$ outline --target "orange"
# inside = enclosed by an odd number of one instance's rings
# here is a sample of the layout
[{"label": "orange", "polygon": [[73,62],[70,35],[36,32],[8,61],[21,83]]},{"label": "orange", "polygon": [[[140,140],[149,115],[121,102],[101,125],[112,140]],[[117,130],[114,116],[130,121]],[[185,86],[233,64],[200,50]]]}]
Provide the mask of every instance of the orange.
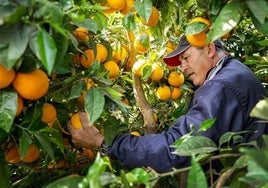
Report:
[{"label": "orange", "polygon": [[133,73],[139,76],[143,75],[142,74],[143,67],[145,66],[147,62],[143,59],[141,59],[137,60],[133,65],[132,70]]},{"label": "orange", "polygon": [[15,77],[15,70],[13,68],[9,70],[7,70],[4,66],[0,64],[0,89],[6,88],[7,87],[11,84]]},{"label": "orange", "polygon": [[183,73],[180,73],[176,71],[171,71],[168,76],[168,83],[172,86],[176,87],[181,86],[184,82],[185,79]]},{"label": "orange", "polygon": [[164,69],[158,64],[154,63],[152,66],[152,72],[150,78],[154,81],[159,81],[163,78],[164,74]]},{"label": "orange", "polygon": [[173,99],[177,99],[180,98],[181,94],[181,88],[177,87],[174,87],[171,92],[171,97],[169,98]]},{"label": "orange", "polygon": [[42,112],[41,121],[46,123],[50,123],[54,121],[57,117],[57,113],[56,109],[53,105],[48,103],[44,103],[42,108]]},{"label": "orange", "polygon": [[130,11],[134,6],[134,0],[126,0],[124,8],[121,10],[119,11],[124,15],[126,15],[129,11],[130,13]]},{"label": "orange", "polygon": [[197,22],[201,22],[207,25],[207,29],[205,29],[205,30],[201,32],[196,34],[186,35],[186,37],[189,43],[194,46],[198,47],[202,47],[206,46],[207,42],[207,37],[206,33],[209,28],[210,24],[211,25],[210,21],[204,18],[200,17],[195,17],[197,18],[193,18],[190,23]]},{"label": "orange", "polygon": [[133,131],[129,134],[136,136],[138,136],[138,137],[142,135],[137,131]]},{"label": "orange", "polygon": [[143,33],[141,34],[136,38],[134,40],[134,46],[133,46],[136,51],[140,53],[146,53],[149,49],[149,35],[147,33]]},{"label": "orange", "polygon": [[89,68],[92,63],[93,63],[95,59],[94,52],[92,49],[88,49],[83,52],[86,53],[82,55],[80,61],[81,59],[81,65],[86,68]]},{"label": "orange", "polygon": [[89,39],[88,30],[87,29],[82,27],[80,27],[76,28],[73,32],[74,36],[80,41],[82,42],[86,42],[90,40]]},{"label": "orange", "polygon": [[23,101],[23,99],[22,98],[18,96],[17,101],[17,107],[16,116],[18,116],[22,111],[24,106]]},{"label": "orange", "polygon": [[107,59],[108,55],[108,51],[106,47],[102,44],[98,43],[96,46],[96,55],[95,60],[100,61],[98,62],[103,62]]},{"label": "orange", "polygon": [[141,20],[144,25],[151,26],[155,26],[159,21],[159,13],[158,9],[154,6],[152,6],[152,11],[148,21],[144,20],[145,19],[141,19]]},{"label": "orange", "polygon": [[44,96],[47,92],[49,88],[49,82],[48,77],[46,73],[40,69],[36,69],[35,71],[29,73],[25,73],[19,72],[17,73],[13,82],[13,86],[20,96],[25,99],[32,100],[36,100]]},{"label": "orange", "polygon": [[71,125],[72,125],[74,129],[80,129],[82,126],[82,124],[79,113],[75,113],[71,118],[70,122],[71,120]]},{"label": "orange", "polygon": [[166,51],[169,53],[175,50],[176,46],[175,43],[169,40],[166,45]]},{"label": "orange", "polygon": [[33,144],[31,144],[27,151],[25,155],[22,159],[23,162],[27,163],[31,163],[35,161],[39,158],[40,154],[40,152],[38,148]]},{"label": "orange", "polygon": [[123,60],[127,57],[128,53],[128,52],[125,46],[118,45],[116,48],[115,50],[114,48],[113,55],[113,60],[118,63],[119,61]]},{"label": "orange", "polygon": [[123,9],[124,8],[126,3],[125,0],[107,0],[106,2],[109,7],[115,11],[119,11]]},{"label": "orange", "polygon": [[16,146],[13,146],[12,148],[8,150],[5,154],[5,158],[6,162],[14,164],[19,163],[20,159],[20,156],[18,150]]},{"label": "orange", "polygon": [[165,85],[161,85],[163,86],[159,86],[156,91],[156,95],[158,99],[163,100],[163,101],[169,99],[171,95],[171,89],[167,86]]},{"label": "orange", "polygon": [[118,64],[114,61],[110,60],[112,61],[108,61],[104,63],[104,66],[107,71],[108,71],[109,75],[110,78],[114,78],[118,76],[119,74],[119,68]]}]

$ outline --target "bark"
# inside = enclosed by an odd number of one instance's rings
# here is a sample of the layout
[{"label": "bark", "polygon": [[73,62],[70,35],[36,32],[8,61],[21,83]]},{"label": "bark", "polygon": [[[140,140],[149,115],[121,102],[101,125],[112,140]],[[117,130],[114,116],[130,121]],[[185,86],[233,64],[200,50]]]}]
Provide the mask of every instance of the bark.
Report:
[{"label": "bark", "polygon": [[154,119],[153,116],[153,112],[152,108],[148,102],[145,96],[144,91],[142,87],[142,81],[140,77],[134,74],[133,73],[132,79],[133,77],[133,86],[135,97],[135,99],[140,110],[143,116],[144,124],[144,129],[146,134],[156,133],[157,128],[157,124]]}]

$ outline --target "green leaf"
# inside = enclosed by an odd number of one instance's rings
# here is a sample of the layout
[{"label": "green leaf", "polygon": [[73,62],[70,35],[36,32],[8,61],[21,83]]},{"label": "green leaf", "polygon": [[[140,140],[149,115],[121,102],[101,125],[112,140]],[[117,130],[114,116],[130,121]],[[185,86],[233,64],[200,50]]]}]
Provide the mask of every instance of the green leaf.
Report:
[{"label": "green leaf", "polygon": [[207,29],[208,29],[208,27],[205,23],[201,22],[192,22],[194,23],[189,23],[186,28],[185,31],[185,35],[190,35],[199,33]]},{"label": "green leaf", "polygon": [[241,157],[236,160],[233,166],[233,170],[235,170],[243,168],[247,166],[248,158],[248,156],[246,155],[242,155]]},{"label": "green leaf", "polygon": [[10,168],[6,165],[2,165],[4,164],[0,165],[0,171],[1,187],[4,188],[9,188],[11,187],[10,182],[11,175],[10,170]]},{"label": "green leaf", "polygon": [[244,1],[245,0],[233,0],[235,1],[231,1],[223,7],[216,19],[212,25],[212,29],[208,32],[209,37],[209,41],[214,41],[224,35],[231,31],[239,22],[241,19],[241,18],[246,11],[246,5]]},{"label": "green leaf", "polygon": [[47,126],[47,127],[44,128],[37,132],[39,133],[45,137],[47,137],[50,142],[51,140],[51,142],[56,144],[57,146],[61,151],[62,152],[64,152],[64,143],[63,139],[62,134],[59,130],[55,129],[53,129]]},{"label": "green leaf", "polygon": [[38,34],[36,40],[36,51],[35,51],[37,56],[41,61],[43,65],[46,69],[49,75],[50,75],[54,67],[55,60],[57,52],[57,50],[54,39],[44,30],[42,29]]},{"label": "green leaf", "polygon": [[220,146],[226,143],[229,145],[230,144],[229,142],[233,139],[235,142],[241,140],[241,136],[239,135],[249,133],[252,131],[241,131],[239,132],[227,132],[221,136],[219,142],[219,146]]},{"label": "green leaf", "polygon": [[4,6],[0,7],[0,18],[4,20],[4,24],[12,24],[21,20],[23,16],[27,13],[26,7],[22,6],[16,6],[6,5],[8,6]]},{"label": "green leaf", "polygon": [[[254,187],[261,187],[261,186],[266,184],[267,186],[268,178],[268,172],[262,168],[253,160],[249,160],[248,163],[248,171],[246,175],[244,177],[240,178],[240,180],[245,182],[253,186]],[[265,160],[261,159],[264,161],[267,161]]]},{"label": "green leaf", "polygon": [[69,99],[73,99],[78,97],[81,96],[82,92],[82,91],[86,89],[86,85],[85,81],[81,80],[79,80],[73,84],[71,90],[70,94]]},{"label": "green leaf", "polygon": [[131,170],[130,174],[131,172],[135,177],[136,181],[134,182],[137,183],[148,184],[149,179],[149,175],[147,171],[145,169],[141,168],[136,168],[132,170]]},{"label": "green leaf", "polygon": [[135,16],[133,13],[129,14],[131,13],[127,14],[126,17],[125,15],[122,21],[122,24],[126,30],[130,31],[135,30],[137,26],[136,27]]},{"label": "green leaf", "polygon": [[45,188],[62,188],[73,187],[77,187],[78,184],[83,180],[83,176],[74,175],[70,175],[65,177],[55,180],[57,181],[52,182],[45,186]]},{"label": "green leaf", "polygon": [[94,87],[87,91],[85,98],[85,109],[87,113],[89,120],[90,123],[94,123],[100,116],[103,111],[105,102],[105,99],[103,95],[97,88]]},{"label": "green leaf", "polygon": [[5,62],[5,66],[9,69],[11,69],[21,57],[23,53],[24,53],[28,43],[28,38],[26,35],[26,26],[20,23],[17,23],[11,26],[5,26],[0,29],[0,42],[1,40],[0,49],[1,47],[0,54],[0,63]]},{"label": "green leaf", "polygon": [[8,133],[11,129],[14,119],[17,109],[17,96],[16,92],[12,91],[4,90],[0,90],[0,128],[7,132]]},{"label": "green leaf", "polygon": [[187,188],[194,188],[198,187],[207,188],[208,186],[206,178],[204,173],[200,165],[193,156],[191,162],[191,167],[188,175],[187,184]]},{"label": "green leaf", "polygon": [[47,135],[44,135],[36,133],[35,135],[34,133],[34,135],[44,149],[48,154],[53,161],[54,159],[54,153],[50,142],[48,142],[49,139]]},{"label": "green leaf", "polygon": [[250,11],[258,21],[262,24],[264,23],[264,21],[268,14],[268,4],[266,0],[257,0],[259,1],[246,0],[246,4],[247,4]]},{"label": "green leaf", "polygon": [[28,134],[29,133],[23,130],[22,133],[22,135],[20,137],[20,142],[19,146],[20,154],[21,157],[24,157],[29,148],[30,144],[31,146],[32,141],[30,135]]},{"label": "green leaf", "polygon": [[185,141],[180,144],[173,153],[179,155],[184,156],[188,156],[200,154],[204,154],[216,151],[218,149],[215,143],[210,139],[206,137],[202,136],[194,136],[190,137]]},{"label": "green leaf", "polygon": [[140,16],[145,20],[148,21],[151,15],[152,9],[152,1],[150,0],[136,0],[134,4],[135,9]]},{"label": "green leaf", "polygon": [[255,117],[260,118],[267,120],[268,120],[268,98],[266,98],[258,102],[252,110],[250,114],[251,117]]},{"label": "green leaf", "polygon": [[142,72],[142,80],[147,81],[150,77],[153,71],[152,68],[152,64],[147,64],[143,67]]},{"label": "green leaf", "polygon": [[91,19],[85,19],[82,21],[76,21],[74,22],[77,26],[86,28],[87,29],[90,31],[91,31],[96,34],[98,31],[102,29],[102,27],[105,28],[106,24],[104,24],[106,19],[104,18],[106,17],[101,17],[104,15],[97,14],[93,17],[97,17],[95,18],[99,21],[98,23],[95,21]]},{"label": "green leaf", "polygon": [[200,132],[208,130],[209,128],[213,126],[216,120],[216,118],[209,118],[211,119],[207,119],[201,123],[199,128],[197,132]]}]

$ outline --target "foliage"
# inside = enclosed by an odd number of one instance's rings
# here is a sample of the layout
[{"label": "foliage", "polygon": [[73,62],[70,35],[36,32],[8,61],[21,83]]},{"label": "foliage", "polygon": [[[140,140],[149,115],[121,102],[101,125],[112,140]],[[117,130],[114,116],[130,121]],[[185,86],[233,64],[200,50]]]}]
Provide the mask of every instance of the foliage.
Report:
[{"label": "foliage", "polygon": [[[152,67],[148,64],[142,73],[142,84],[146,98],[157,116],[158,132],[165,130],[181,115],[186,112],[194,89],[187,78],[181,87],[183,93],[179,99],[160,101],[154,94],[158,87],[167,83],[169,72],[181,70],[168,68],[162,61],[162,57],[168,53],[166,47],[167,42],[171,41],[176,44],[181,34],[185,32],[196,33],[202,30],[202,24],[187,24],[193,17],[200,16],[210,20],[212,24],[208,32],[208,40],[212,40],[230,33],[230,38],[224,39],[227,49],[253,70],[263,83],[267,86],[268,75],[267,56],[268,33],[267,28],[268,21],[267,16],[268,6],[266,1],[236,0],[229,1],[179,0],[171,1],[137,0],[126,15],[119,12],[107,13],[108,8],[104,0],[80,1],[66,0],[57,1],[41,0],[16,0],[8,1],[0,0],[0,64],[7,68],[26,73],[38,68],[42,69],[47,73],[50,82],[49,89],[45,96],[37,100],[24,100],[24,108],[20,114],[16,115],[18,95],[12,84],[0,90],[0,175],[3,187],[46,187],[70,186],[79,182],[82,187],[120,186],[131,187],[138,185],[152,187],[166,178],[171,178],[174,183],[178,181],[177,174],[189,171],[188,186],[202,185],[207,186],[206,181],[213,175],[222,180],[220,175],[228,172],[231,177],[227,184],[235,185],[267,186],[267,162],[261,158],[267,157],[267,136],[263,137],[265,144],[262,148],[257,147],[255,143],[237,143],[235,139],[246,133],[227,133],[222,136],[220,144],[215,143],[208,138],[188,134],[174,143],[175,154],[184,155],[192,157],[192,166],[172,171],[161,175],[152,169],[145,169],[139,168],[127,171],[105,157],[101,157],[95,152],[96,158],[92,158],[87,155],[84,148],[77,147],[72,144],[66,126],[72,115],[78,111],[83,111],[87,112],[89,119],[104,135],[106,142],[110,143],[117,134],[127,133],[136,130],[144,134],[142,114],[136,104],[133,89],[132,66],[135,61],[142,59],[150,64],[157,63],[164,69],[164,77],[159,81],[151,81]],[[97,46],[100,42],[108,51],[107,60],[113,60],[114,52],[121,45],[126,47],[128,55],[117,63],[120,68],[119,75],[115,78],[111,79],[102,62],[96,58],[88,68],[83,67],[79,62],[81,57],[85,57],[85,50],[90,49],[94,51],[94,57],[98,55]],[[41,151],[39,159],[33,163],[27,164],[22,162],[15,164],[10,164],[5,161],[5,154],[10,148],[10,143],[14,143],[19,149],[21,155],[25,154],[31,144],[35,144]],[[148,44],[150,48],[146,53],[141,54],[133,50],[131,36],[136,36],[144,32],[148,33],[149,39]],[[42,113],[42,107],[44,103],[52,103],[57,109],[57,119],[49,125],[41,121]],[[153,5],[158,8],[160,15],[160,20],[155,26],[149,27],[143,24],[141,20],[149,20]],[[250,115],[256,117],[267,118],[267,99],[259,103]],[[225,168],[222,172],[218,172],[218,177],[211,168],[204,172],[204,165],[220,158]],[[82,41],[72,32],[77,28],[83,27],[88,31],[87,36],[88,40]],[[201,125],[199,131],[201,132],[209,128],[214,123],[212,118]],[[84,94],[84,103],[78,102],[78,98]],[[242,176],[235,176],[237,171]],[[124,103],[123,99],[127,99],[128,103]],[[210,180],[215,184],[219,181]],[[230,143],[236,143],[235,147]],[[92,85],[88,86],[89,81]]]}]

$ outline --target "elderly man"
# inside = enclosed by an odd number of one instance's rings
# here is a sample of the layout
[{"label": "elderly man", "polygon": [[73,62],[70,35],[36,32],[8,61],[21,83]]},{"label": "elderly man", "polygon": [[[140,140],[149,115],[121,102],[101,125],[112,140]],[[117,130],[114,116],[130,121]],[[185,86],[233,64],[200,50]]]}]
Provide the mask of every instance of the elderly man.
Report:
[{"label": "elderly man", "polygon": [[159,134],[150,134],[138,137],[128,134],[117,136],[109,147],[103,142],[104,138],[94,126],[86,126],[89,124],[85,114],[80,114],[84,125],[80,130],[73,130],[69,123],[69,129],[72,135],[73,142],[81,146],[89,148],[101,149],[108,147],[107,154],[112,158],[117,159],[123,166],[134,167],[150,167],[159,172],[171,171],[173,167],[178,168],[189,164],[189,158],[172,154],[173,149],[170,147],[177,139],[190,132],[190,124],[194,125],[195,130],[205,120],[211,118],[216,118],[215,124],[209,129],[202,134],[217,142],[222,134],[230,131],[235,132],[237,131],[248,130],[253,132],[245,136],[245,142],[260,137],[262,134],[267,133],[267,126],[259,123],[253,118],[249,116],[250,112],[257,102],[265,96],[265,91],[261,83],[255,76],[248,67],[225,53],[222,41],[217,40],[208,44],[203,48],[192,46],[187,40],[185,36],[182,36],[176,50],[169,54],[164,59],[165,63],[170,66],[181,66],[182,71],[187,74],[189,78],[198,89],[196,90],[187,113],[179,117],[174,124],[166,131]]}]

